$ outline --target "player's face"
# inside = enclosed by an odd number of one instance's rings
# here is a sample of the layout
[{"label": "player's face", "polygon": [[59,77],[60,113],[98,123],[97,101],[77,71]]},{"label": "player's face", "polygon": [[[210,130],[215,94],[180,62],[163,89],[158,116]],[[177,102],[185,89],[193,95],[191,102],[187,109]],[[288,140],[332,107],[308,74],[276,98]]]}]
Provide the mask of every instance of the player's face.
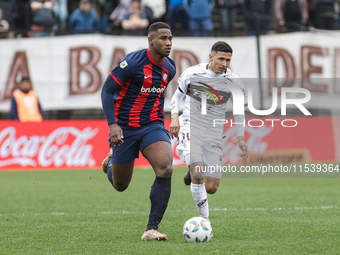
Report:
[{"label": "player's face", "polygon": [[157,33],[154,33],[153,37],[151,37],[150,43],[152,46],[155,52],[156,53],[161,56],[164,57],[166,57],[170,55],[172,44],[172,35],[170,30],[165,28],[160,28],[162,29],[158,29]]},{"label": "player's face", "polygon": [[230,52],[226,52],[218,51],[217,52],[213,52],[209,55],[210,61],[210,68],[213,72],[217,74],[221,74],[224,73],[229,66],[231,61],[232,54]]}]

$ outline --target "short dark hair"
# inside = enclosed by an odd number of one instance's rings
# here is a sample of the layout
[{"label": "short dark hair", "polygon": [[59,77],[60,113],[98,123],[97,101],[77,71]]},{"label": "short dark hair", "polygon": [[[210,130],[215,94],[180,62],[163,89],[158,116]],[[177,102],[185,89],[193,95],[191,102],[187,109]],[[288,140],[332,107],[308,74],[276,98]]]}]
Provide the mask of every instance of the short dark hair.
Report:
[{"label": "short dark hair", "polygon": [[156,22],[152,24],[151,24],[148,30],[148,35],[149,35],[154,32],[155,32],[159,31],[157,30],[163,28],[171,30],[169,29],[171,29],[169,25],[163,22]]},{"label": "short dark hair", "polygon": [[223,41],[219,41],[217,42],[212,46],[211,51],[211,52],[213,51],[217,52],[219,51],[226,52],[230,52],[232,55],[233,51],[230,45]]},{"label": "short dark hair", "polygon": [[20,82],[27,81],[29,82],[30,80],[30,78],[26,76],[24,76],[22,77]]}]

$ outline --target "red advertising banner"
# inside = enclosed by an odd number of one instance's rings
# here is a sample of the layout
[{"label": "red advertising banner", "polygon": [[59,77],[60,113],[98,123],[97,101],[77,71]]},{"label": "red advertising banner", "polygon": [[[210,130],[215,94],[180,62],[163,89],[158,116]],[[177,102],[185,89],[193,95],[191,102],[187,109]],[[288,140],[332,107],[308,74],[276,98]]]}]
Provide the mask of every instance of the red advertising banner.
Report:
[{"label": "red advertising banner", "polygon": [[[246,120],[245,135],[245,140],[250,150],[250,158],[245,162],[250,163],[275,162],[280,163],[284,162],[305,161],[321,162],[322,161],[335,161],[336,157],[332,119],[331,117],[295,117],[281,118],[255,118]],[[236,164],[241,162],[239,155],[240,153],[236,136],[236,127],[230,127],[230,118],[224,126],[223,155],[223,162],[226,164]],[[252,156],[259,155],[266,156],[255,160]]]},{"label": "red advertising banner", "polygon": [[[107,122],[103,120],[88,120],[86,121],[45,121],[41,123],[22,123],[15,121],[0,121],[0,170],[50,169],[100,168],[103,159],[109,151]],[[290,155],[304,153],[304,160],[321,161],[334,161],[336,157],[331,117],[313,117],[305,118],[301,117],[289,122],[282,118],[276,118],[274,122],[263,119],[248,119],[245,131],[245,139],[250,149],[252,155],[263,155],[255,158],[250,157],[250,163],[281,158],[289,159]],[[230,122],[224,124],[223,155],[223,163],[228,164],[241,164],[240,151],[237,140],[235,127],[230,127]],[[135,161],[135,167],[150,167],[147,161],[140,153],[140,158]],[[184,165],[177,154],[174,139],[173,143],[174,165]],[[166,129],[170,124],[170,120],[165,120]],[[298,124],[294,127],[288,127],[294,125]]]},{"label": "red advertising banner", "polygon": [[0,169],[18,169],[27,168],[31,169],[52,168],[93,168],[101,165],[101,161],[105,156],[109,149],[107,140],[108,134],[108,129],[105,121],[45,121],[41,123],[22,123],[15,121],[0,121]]}]

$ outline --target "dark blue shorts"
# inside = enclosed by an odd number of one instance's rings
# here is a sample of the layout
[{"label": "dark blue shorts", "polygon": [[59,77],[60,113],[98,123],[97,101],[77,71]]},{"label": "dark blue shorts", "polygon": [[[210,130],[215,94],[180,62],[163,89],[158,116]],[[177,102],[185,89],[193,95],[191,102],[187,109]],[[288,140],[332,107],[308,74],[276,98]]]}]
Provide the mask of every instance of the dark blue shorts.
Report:
[{"label": "dark blue shorts", "polygon": [[143,151],[144,148],[149,145],[158,141],[166,141],[170,143],[170,138],[169,131],[165,129],[163,122],[153,122],[147,125],[137,128],[126,128],[122,127],[123,133],[124,138],[123,139],[124,143],[120,144],[120,146],[113,146],[109,138],[110,146],[113,150],[113,154],[111,159],[112,163],[120,164],[124,164],[132,161],[136,158],[139,158],[139,151]]}]

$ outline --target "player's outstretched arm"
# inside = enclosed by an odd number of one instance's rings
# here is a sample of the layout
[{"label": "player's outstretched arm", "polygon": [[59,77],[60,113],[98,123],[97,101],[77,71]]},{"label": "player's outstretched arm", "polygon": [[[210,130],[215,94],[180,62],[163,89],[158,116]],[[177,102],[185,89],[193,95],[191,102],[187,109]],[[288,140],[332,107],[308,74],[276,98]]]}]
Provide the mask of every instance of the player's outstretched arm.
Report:
[{"label": "player's outstretched arm", "polygon": [[172,139],[176,137],[177,139],[179,131],[180,130],[180,126],[178,117],[178,113],[173,113],[171,116],[170,133],[171,140]]}]

